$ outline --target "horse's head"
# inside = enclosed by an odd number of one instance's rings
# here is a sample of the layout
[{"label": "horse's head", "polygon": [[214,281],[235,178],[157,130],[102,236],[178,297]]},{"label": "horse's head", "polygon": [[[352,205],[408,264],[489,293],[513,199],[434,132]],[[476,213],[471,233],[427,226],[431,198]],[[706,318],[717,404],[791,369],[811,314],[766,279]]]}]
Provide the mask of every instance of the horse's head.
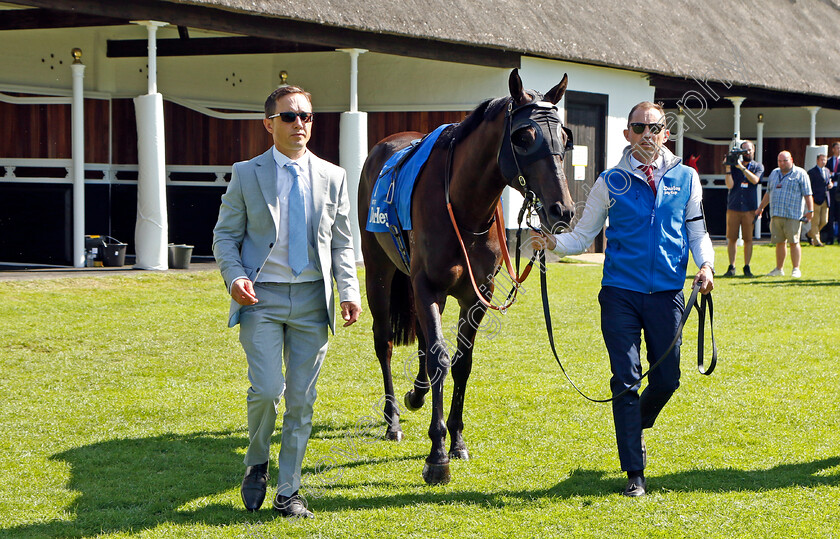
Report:
[{"label": "horse's head", "polygon": [[505,129],[498,155],[498,164],[507,183],[522,194],[536,209],[543,227],[553,232],[559,232],[559,228],[568,226],[574,214],[574,205],[569,192],[563,166],[566,151],[573,147],[572,132],[562,124],[556,104],[560,101],[566,89],[568,78],[565,74],[562,80],[544,96],[534,91],[525,91],[517,69],[513,69],[509,79],[511,97],[505,115]]}]

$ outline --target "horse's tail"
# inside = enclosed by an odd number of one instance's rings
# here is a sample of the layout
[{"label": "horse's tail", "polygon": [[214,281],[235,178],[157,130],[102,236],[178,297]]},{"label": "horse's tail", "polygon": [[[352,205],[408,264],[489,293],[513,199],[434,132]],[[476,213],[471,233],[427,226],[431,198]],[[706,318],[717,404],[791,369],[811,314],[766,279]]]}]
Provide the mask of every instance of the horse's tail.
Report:
[{"label": "horse's tail", "polygon": [[390,300],[390,321],[394,345],[403,345],[415,343],[416,338],[416,316],[413,290],[409,276],[400,271],[396,271],[391,283]]}]

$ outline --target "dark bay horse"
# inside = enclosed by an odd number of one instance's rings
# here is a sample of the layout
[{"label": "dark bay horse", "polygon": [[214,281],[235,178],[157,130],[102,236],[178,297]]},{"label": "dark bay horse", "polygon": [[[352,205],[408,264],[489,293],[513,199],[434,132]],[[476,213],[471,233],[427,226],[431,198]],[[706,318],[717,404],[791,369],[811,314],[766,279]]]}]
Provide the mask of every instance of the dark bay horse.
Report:
[{"label": "dark bay horse", "polygon": [[[446,129],[438,140],[414,186],[411,215],[413,229],[402,234],[410,254],[410,272],[406,268],[389,233],[373,233],[365,230],[372,190],[381,169],[390,156],[424,135],[416,132],[397,133],[381,141],[371,151],[363,167],[358,201],[369,310],[373,319],[374,347],[382,368],[386,397],[384,413],[387,439],[401,440],[403,435],[399,421],[399,409],[394,394],[391,367],[393,346],[418,341],[419,371],[404,401],[409,410],[422,408],[426,393],[432,392],[432,415],[429,434],[433,445],[423,470],[424,480],[431,485],[449,482],[449,458],[469,459],[463,435],[462,414],[467,380],[472,366],[472,347],[486,309],[469,277],[466,259],[445,203],[449,199],[476,283],[487,301],[493,295],[493,277],[499,269],[502,242],[506,240],[493,225],[494,213],[506,184],[534,199],[542,227],[552,231],[569,224],[573,215],[573,205],[563,170],[563,155],[571,143],[571,132],[563,127],[555,104],[561,99],[567,87],[567,76],[544,96],[524,89],[516,68],[509,77],[510,96],[483,102],[462,122]],[[448,296],[454,297],[460,306],[456,354],[451,361],[440,319]],[[443,386],[446,373],[451,369],[454,385],[450,411],[446,424],[443,418]],[[444,447],[447,428],[452,439],[448,454]]]}]

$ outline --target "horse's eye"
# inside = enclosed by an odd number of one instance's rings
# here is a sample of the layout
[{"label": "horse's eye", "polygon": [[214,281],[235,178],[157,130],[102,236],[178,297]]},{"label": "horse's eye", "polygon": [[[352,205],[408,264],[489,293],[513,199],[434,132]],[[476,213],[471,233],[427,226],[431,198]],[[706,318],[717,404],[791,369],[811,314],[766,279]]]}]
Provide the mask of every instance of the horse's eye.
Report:
[{"label": "horse's eye", "polygon": [[531,146],[536,141],[536,134],[533,127],[524,127],[514,132],[511,136],[511,140],[514,145],[523,149]]}]

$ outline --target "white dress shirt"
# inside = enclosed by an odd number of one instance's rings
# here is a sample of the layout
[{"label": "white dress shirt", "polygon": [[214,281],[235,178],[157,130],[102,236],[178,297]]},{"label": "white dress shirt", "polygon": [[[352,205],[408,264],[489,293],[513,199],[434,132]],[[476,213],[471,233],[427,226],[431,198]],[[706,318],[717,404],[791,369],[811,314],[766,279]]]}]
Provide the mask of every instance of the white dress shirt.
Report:
[{"label": "white dress shirt", "polygon": [[289,219],[289,199],[293,178],[286,165],[293,161],[273,147],[273,155],[275,163],[278,186],[278,234],[273,247],[256,281],[261,282],[294,283],[317,281],[323,279],[317,263],[317,253],[314,248],[312,219],[314,212],[311,172],[310,155],[308,150],[300,160],[295,161],[299,167],[299,180],[304,196],[304,207],[307,225],[305,231],[291,231],[295,233],[307,233],[307,240],[309,263],[298,276],[294,275],[289,265],[288,255]]},{"label": "white dress shirt", "polygon": [[[597,179],[588,195],[582,215],[572,230],[554,236],[557,244],[553,252],[561,257],[582,253],[589,247],[607,222],[610,205],[610,192],[602,173]],[[698,268],[707,262],[713,266],[714,258],[714,249],[706,230],[704,220],[690,220],[703,214],[702,207],[702,186],[696,170],[692,169],[692,180],[690,197],[686,205],[686,223],[689,247]],[[664,159],[661,154],[652,164],[654,180],[658,190],[664,172]],[[629,162],[638,176],[647,182],[644,172],[638,168],[642,163],[630,155]]]}]

